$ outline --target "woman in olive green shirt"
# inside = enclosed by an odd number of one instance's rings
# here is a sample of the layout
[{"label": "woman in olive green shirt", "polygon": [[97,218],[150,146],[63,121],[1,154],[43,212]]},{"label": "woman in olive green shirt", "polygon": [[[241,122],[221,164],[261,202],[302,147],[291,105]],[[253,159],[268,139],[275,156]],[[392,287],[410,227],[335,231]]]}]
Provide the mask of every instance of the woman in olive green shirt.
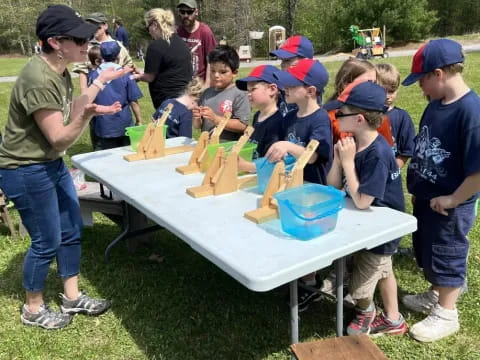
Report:
[{"label": "woman in olive green shirt", "polygon": [[[69,324],[74,313],[97,315],[107,310],[110,305],[110,301],[92,299],[78,289],[78,282],[81,249],[80,244],[82,225],[78,200],[72,179],[61,157],[82,133],[93,115],[118,112],[122,108],[118,102],[108,106],[99,106],[92,103],[99,91],[103,89],[105,83],[129,73],[129,69],[104,71],[82,96],[72,100],[73,86],[67,67],[69,63],[86,61],[88,39],[94,34],[96,27],[83,21],[79,14],[69,7],[62,5],[55,5],[47,8],[37,19],[36,33],[42,45],[40,54],[34,56],[21,71],[12,92],[7,124],[0,150],[0,186],[8,198],[13,201],[31,237],[31,245],[25,257],[23,271],[23,285],[26,291],[26,301],[22,310],[21,319],[24,324],[51,329],[61,328]],[[62,278],[64,287],[61,312],[54,312],[43,301],[43,291],[50,264],[55,257],[57,262],[58,274]]]}]

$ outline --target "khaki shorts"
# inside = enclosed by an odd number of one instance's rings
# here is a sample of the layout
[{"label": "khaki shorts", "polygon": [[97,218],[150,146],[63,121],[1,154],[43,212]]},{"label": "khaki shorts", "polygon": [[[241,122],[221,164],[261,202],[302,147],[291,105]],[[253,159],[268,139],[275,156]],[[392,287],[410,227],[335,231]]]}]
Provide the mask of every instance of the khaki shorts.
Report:
[{"label": "khaki shorts", "polygon": [[354,300],[365,299],[373,299],[375,289],[379,280],[386,278],[393,273],[392,264],[392,259],[391,255],[383,255],[375,254],[365,250],[363,250],[353,255],[353,271],[350,283],[350,292]]}]

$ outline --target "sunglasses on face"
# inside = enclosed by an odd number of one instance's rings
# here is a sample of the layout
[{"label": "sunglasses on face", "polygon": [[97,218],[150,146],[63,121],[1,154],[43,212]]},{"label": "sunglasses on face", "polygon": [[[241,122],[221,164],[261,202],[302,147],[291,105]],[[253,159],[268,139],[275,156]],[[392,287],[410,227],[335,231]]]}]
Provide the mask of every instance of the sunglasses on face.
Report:
[{"label": "sunglasses on face", "polygon": [[82,46],[88,42],[89,40],[85,38],[80,38],[64,36],[56,37],[56,39],[60,41],[67,40],[72,41],[78,46]]},{"label": "sunglasses on face", "polygon": [[361,113],[344,113],[340,111],[338,111],[335,113],[335,117],[338,118],[346,117],[351,116],[352,116],[360,114]]},{"label": "sunglasses on face", "polygon": [[184,15],[192,15],[195,11],[195,9],[180,9],[178,10],[179,14]]}]

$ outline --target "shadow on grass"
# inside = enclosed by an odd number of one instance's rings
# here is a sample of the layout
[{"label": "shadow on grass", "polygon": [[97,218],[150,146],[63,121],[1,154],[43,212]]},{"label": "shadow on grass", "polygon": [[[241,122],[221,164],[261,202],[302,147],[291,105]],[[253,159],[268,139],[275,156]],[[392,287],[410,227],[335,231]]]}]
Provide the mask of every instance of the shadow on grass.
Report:
[{"label": "shadow on grass", "polygon": [[[104,263],[103,254],[107,245],[120,231],[118,227],[107,221],[85,229],[83,239],[81,284],[113,302],[108,322],[100,321],[106,327],[95,336],[103,336],[102,342],[108,342],[110,348],[126,346],[111,335],[126,331],[137,347],[149,359],[242,359],[289,358],[287,349],[290,342],[290,324],[289,309],[286,303],[288,286],[264,293],[252,292],[195,252],[183,242],[166,231],[156,232],[151,248],[139,248],[134,255],[129,254],[125,243],[120,243],[112,250],[109,264]],[[325,300],[311,305],[307,312],[300,314],[300,342],[335,336],[335,303]],[[23,254],[16,254],[1,273],[1,295],[19,299],[19,305],[23,302],[22,275]],[[62,285],[52,267],[47,280],[45,298],[47,302],[59,302],[58,293],[62,291]],[[413,277],[418,276],[413,260],[406,258],[397,260],[396,265],[401,272],[410,271]],[[94,326],[94,321],[77,319],[72,326],[72,331],[86,330]],[[148,260],[151,254],[157,254],[156,261]],[[79,358],[85,358],[86,354],[79,354]],[[349,319],[347,310],[344,318]]]},{"label": "shadow on grass", "polygon": [[[273,353],[286,352],[290,341],[290,324],[289,309],[286,302],[287,287],[264,293],[255,293],[246,288],[195,252],[179,239],[164,230],[157,233],[151,249],[142,248],[133,256],[128,254],[125,245],[120,244],[112,250],[109,264],[103,264],[103,251],[112,237],[102,235],[103,228],[97,226],[92,230],[85,233],[82,273],[102,296],[113,299],[112,311],[148,358],[189,359],[262,359]],[[301,316],[300,336],[302,340],[315,336],[325,337],[334,335],[335,325],[334,319],[335,305],[327,301],[313,304],[306,314]],[[154,252],[160,260],[152,261],[147,258]]]}]

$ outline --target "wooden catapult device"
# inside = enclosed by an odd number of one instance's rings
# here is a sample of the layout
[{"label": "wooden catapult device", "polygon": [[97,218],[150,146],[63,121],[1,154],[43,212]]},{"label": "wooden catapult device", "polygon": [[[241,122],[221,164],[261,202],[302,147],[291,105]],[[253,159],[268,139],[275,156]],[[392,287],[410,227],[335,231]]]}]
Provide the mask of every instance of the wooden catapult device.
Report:
[{"label": "wooden catapult device", "polygon": [[303,153],[298,159],[294,165],[293,169],[287,174],[285,169],[285,165],[283,161],[279,161],[275,166],[258,208],[254,210],[245,213],[244,216],[248,219],[258,224],[274,219],[278,217],[278,205],[273,196],[275,193],[299,186],[303,184],[303,175],[304,169],[320,143],[316,140],[311,140]]},{"label": "wooden catapult device", "polygon": [[229,193],[237,191],[239,188],[252,186],[256,184],[256,176],[247,176],[238,178],[238,161],[239,153],[242,148],[247,142],[254,131],[253,127],[249,126],[244,133],[233,147],[228,155],[227,155],[224,147],[220,146],[217,150],[214,158],[206,172],[201,186],[192,187],[187,189],[187,193],[193,197],[198,198],[213,195],[217,195]]},{"label": "wooden catapult device", "polygon": [[164,125],[173,107],[173,104],[168,104],[163,114],[156,123],[152,122],[148,125],[142,138],[139,144],[137,152],[133,154],[124,155],[124,159],[128,161],[135,161],[151,159],[184,152],[192,151],[195,147],[192,145],[184,145],[166,148],[165,145],[165,140],[163,132]]},{"label": "wooden catapult device", "polygon": [[187,165],[177,167],[176,171],[183,175],[186,175],[201,172],[199,171],[205,170],[206,164],[208,160],[207,145],[219,144],[220,140],[220,136],[227,124],[231,117],[231,113],[227,112],[224,116],[224,118],[215,128],[210,137],[208,131],[202,132],[199,138]]}]

